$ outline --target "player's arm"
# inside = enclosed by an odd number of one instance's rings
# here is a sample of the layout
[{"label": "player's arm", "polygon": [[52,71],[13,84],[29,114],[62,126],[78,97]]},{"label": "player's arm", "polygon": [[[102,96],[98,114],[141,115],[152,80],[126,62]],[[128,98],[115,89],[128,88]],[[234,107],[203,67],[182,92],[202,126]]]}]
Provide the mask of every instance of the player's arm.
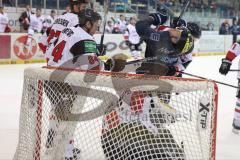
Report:
[{"label": "player's arm", "polygon": [[[95,53],[97,56],[97,45],[95,41],[93,40],[82,40],[76,43],[70,48],[70,52],[72,53],[74,57],[76,57],[80,56],[84,54]],[[123,54],[117,54],[110,58],[105,62],[104,61],[104,66],[105,70],[117,72],[122,71],[124,69],[127,58],[127,56]]]},{"label": "player's arm", "polygon": [[95,41],[93,40],[83,40],[76,42],[70,49],[70,51],[74,56],[75,57],[79,56],[84,54],[93,53],[97,54],[97,45]]},{"label": "player's arm", "polygon": [[240,47],[239,43],[234,43],[231,48],[232,49],[229,49],[227,53],[225,58],[222,59],[222,61],[221,65],[219,69],[219,72],[224,75],[226,75],[230,69],[232,62],[240,53]]},{"label": "player's arm", "polygon": [[157,33],[154,29],[151,28],[151,25],[155,25],[155,26],[164,24],[167,20],[168,19],[167,15],[166,15],[162,13],[152,13],[154,14],[150,14],[148,18],[145,20],[138,21],[136,25],[136,30],[140,37],[146,39],[150,39],[150,40],[158,37],[159,36],[155,37],[153,37],[154,35],[152,34],[161,34],[161,32]]},{"label": "player's arm", "polygon": [[39,38],[38,43],[39,48],[41,49],[43,53],[45,53],[48,45],[48,37],[50,33],[51,29],[51,27],[49,28],[47,28],[46,32]]}]

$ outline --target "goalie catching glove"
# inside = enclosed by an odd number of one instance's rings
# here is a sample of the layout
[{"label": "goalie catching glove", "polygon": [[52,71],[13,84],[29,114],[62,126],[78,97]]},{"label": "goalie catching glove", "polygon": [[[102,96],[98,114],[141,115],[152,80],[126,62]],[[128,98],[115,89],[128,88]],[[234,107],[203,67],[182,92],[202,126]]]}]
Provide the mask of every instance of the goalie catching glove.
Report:
[{"label": "goalie catching glove", "polygon": [[113,71],[114,72],[118,72],[122,71],[125,67],[126,63],[128,57],[124,54],[117,54],[115,55],[111,58],[106,61],[105,64],[105,70]]}]

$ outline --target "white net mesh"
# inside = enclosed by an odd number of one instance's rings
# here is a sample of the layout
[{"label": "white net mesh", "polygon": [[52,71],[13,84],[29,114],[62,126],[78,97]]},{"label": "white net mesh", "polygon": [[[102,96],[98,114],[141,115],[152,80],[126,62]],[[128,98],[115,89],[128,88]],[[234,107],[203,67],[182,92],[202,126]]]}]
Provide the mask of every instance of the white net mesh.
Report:
[{"label": "white net mesh", "polygon": [[215,150],[217,107],[217,88],[215,84],[208,81],[188,79],[165,78],[155,77],[147,77],[134,75],[102,73],[87,73],[78,71],[45,69],[27,69],[25,72],[21,110],[19,132],[19,143],[15,154],[14,159],[25,160],[40,160],[44,159],[49,160],[53,159],[58,160],[65,159],[98,160],[102,159],[113,160],[130,160],[134,159],[143,160],[151,160],[161,159],[168,160],[177,159],[181,160],[190,159],[215,159]]}]

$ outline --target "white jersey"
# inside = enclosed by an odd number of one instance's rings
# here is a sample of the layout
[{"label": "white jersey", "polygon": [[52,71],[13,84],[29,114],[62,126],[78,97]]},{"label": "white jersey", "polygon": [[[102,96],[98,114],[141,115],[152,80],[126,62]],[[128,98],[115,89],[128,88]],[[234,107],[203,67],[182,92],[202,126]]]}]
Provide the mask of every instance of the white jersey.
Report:
[{"label": "white jersey", "polygon": [[8,24],[8,17],[6,13],[1,14],[0,12],[0,33],[4,33],[6,28]]},{"label": "white jersey", "polygon": [[124,19],[124,21],[121,21],[119,18],[118,23],[118,25],[121,33],[124,33],[126,29],[127,23]]},{"label": "white jersey", "polygon": [[57,45],[51,44],[46,52],[46,56],[48,60],[48,65],[51,66],[58,66],[70,68],[75,68],[85,70],[97,70],[102,69],[102,64],[98,59],[96,54],[97,52],[96,43],[94,40],[93,36],[90,35],[86,32],[80,27],[72,27],[68,28],[65,28],[61,33],[56,44]]},{"label": "white jersey", "polygon": [[43,28],[47,28],[46,29],[51,27],[53,24],[56,18],[57,17],[53,17],[49,15],[45,18],[43,26],[45,27]]},{"label": "white jersey", "polygon": [[30,20],[29,29],[34,31],[35,32],[39,33],[41,32],[43,28],[43,24],[44,20],[45,19],[43,15],[38,17],[34,14],[31,14],[30,16]]},{"label": "white jersey", "polygon": [[45,54],[46,49],[50,43],[51,43],[55,42],[58,37],[63,30],[68,27],[72,27],[77,25],[79,22],[78,16],[76,14],[70,13],[66,13],[66,14],[59,16],[54,22],[48,34],[46,31],[40,38],[38,44],[39,42],[39,46],[43,51]]},{"label": "white jersey", "polygon": [[140,43],[140,37],[137,32],[136,29],[136,27],[134,25],[130,24],[127,26],[127,29],[125,35],[128,35],[128,40],[129,40],[131,44],[136,44]]}]

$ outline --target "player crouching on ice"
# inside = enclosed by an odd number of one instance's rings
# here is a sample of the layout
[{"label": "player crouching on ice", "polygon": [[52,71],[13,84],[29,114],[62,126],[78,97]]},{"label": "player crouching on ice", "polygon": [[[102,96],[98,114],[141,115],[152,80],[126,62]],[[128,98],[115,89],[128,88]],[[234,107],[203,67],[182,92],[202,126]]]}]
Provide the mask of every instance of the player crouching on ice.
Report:
[{"label": "player crouching on ice", "polygon": [[[103,129],[101,138],[102,140],[102,145],[105,155],[108,160],[130,160],[134,159],[143,160],[147,159],[150,160],[171,160],[176,159],[181,160],[185,160],[186,158],[183,147],[175,140],[171,132],[164,126],[170,123],[174,123],[174,115],[177,111],[169,105],[169,97],[163,96],[166,94],[147,91],[133,91],[129,90],[122,93],[115,109],[108,112],[104,118]],[[150,14],[148,19],[140,21],[136,24],[136,29],[140,37],[146,42],[147,46],[146,53],[148,57],[147,61],[142,63],[142,65],[135,71],[138,73],[150,75],[175,75],[177,69],[172,69],[175,63],[177,63],[179,56],[190,53],[193,48],[193,38],[188,29],[184,28],[174,29],[170,28],[169,30],[157,32],[149,27],[152,25],[160,25],[166,22],[167,16],[163,13],[153,13],[155,14]],[[165,118],[170,116],[172,119]]]},{"label": "player crouching on ice", "polygon": [[[219,72],[224,75],[226,75],[229,71],[231,67],[232,62],[236,57],[240,55],[240,42],[237,42],[232,45],[232,46],[228,51],[225,58],[222,59],[222,61],[221,65],[219,69]],[[240,71],[237,76],[238,82],[238,88],[236,96],[237,97],[233,122],[232,127],[233,125],[233,132],[237,134],[239,134],[240,130]],[[239,62],[239,70],[240,68],[240,60]]]},{"label": "player crouching on ice", "polygon": [[[51,44],[45,54],[48,55],[48,66],[52,66],[56,67],[86,70],[97,70],[97,71],[105,69],[114,71],[118,71],[122,70],[124,66],[118,64],[125,64],[127,57],[121,56],[118,55],[114,56],[105,63],[99,60],[97,56],[97,46],[93,36],[98,29],[100,25],[101,16],[96,12],[90,9],[86,9],[78,14],[79,24],[74,27],[69,27],[64,29],[59,36],[59,37],[55,44]],[[50,127],[47,138],[46,147],[51,154],[47,155],[54,155],[56,159],[59,159],[55,156],[58,156],[62,157],[65,152],[65,159],[72,159],[79,156],[81,148],[78,149],[74,147],[74,139],[72,139],[77,123],[76,121],[71,121],[71,118],[68,113],[71,113],[72,109],[76,110],[74,107],[74,102],[76,99],[78,94],[70,84],[63,82],[48,81],[44,83],[44,90],[47,90],[46,94],[50,101],[52,106],[50,116],[49,114],[50,123],[49,125]],[[55,73],[50,76],[55,76]],[[74,153],[75,150],[78,153]],[[58,76],[57,72],[56,76]]]}]

